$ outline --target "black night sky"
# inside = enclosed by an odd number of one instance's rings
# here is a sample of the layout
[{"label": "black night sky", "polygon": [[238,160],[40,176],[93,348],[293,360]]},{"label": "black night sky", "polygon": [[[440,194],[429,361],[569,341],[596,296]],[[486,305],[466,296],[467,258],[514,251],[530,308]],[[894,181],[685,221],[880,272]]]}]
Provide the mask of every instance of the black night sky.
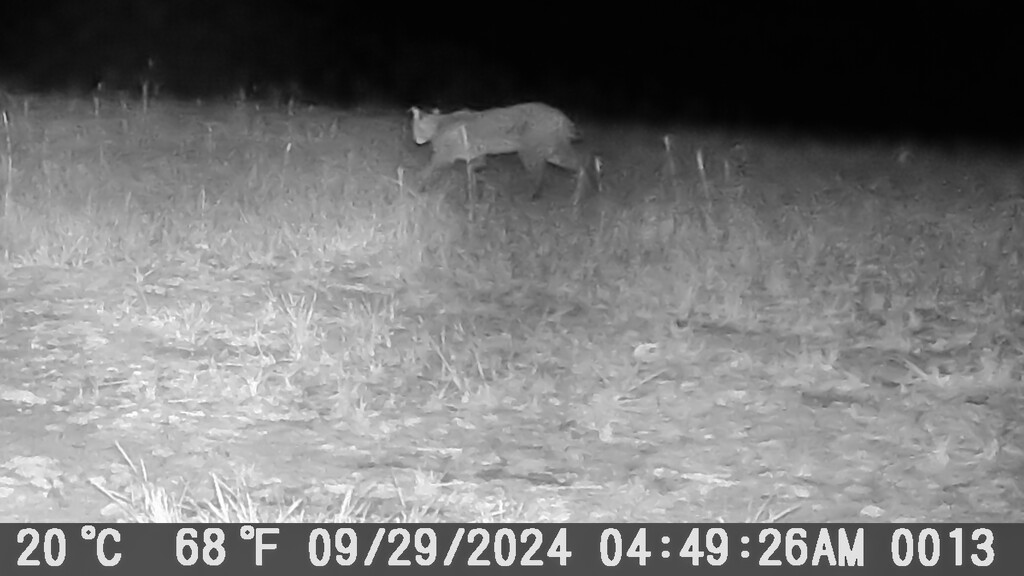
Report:
[{"label": "black night sky", "polygon": [[7,3],[0,45],[0,74],[8,91],[90,92],[101,82],[110,89],[135,90],[146,75],[161,84],[161,97],[228,97],[243,87],[255,94],[273,87],[300,89],[305,101],[339,107],[371,104],[393,106],[488,107],[529,100],[547,101],[581,114],[624,121],[681,122],[697,125],[798,129],[837,134],[902,135],[1009,139],[1021,132],[1022,74],[1019,20],[1008,8],[1001,13],[973,3],[957,3],[955,10],[928,1],[881,4],[788,2],[623,4],[511,3],[433,6],[401,3],[367,7],[342,1],[170,0],[21,0]]}]

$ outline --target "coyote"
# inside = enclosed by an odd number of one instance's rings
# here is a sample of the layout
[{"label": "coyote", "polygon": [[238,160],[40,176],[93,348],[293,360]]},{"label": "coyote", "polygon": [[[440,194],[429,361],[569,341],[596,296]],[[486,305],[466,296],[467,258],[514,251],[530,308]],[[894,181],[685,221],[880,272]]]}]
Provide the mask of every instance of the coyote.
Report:
[{"label": "coyote", "polygon": [[517,153],[531,179],[534,199],[539,198],[543,182],[545,164],[549,163],[581,174],[585,164],[571,142],[579,138],[579,134],[573,122],[561,111],[541,103],[527,103],[508,107],[480,111],[460,110],[445,115],[436,110],[429,114],[417,108],[412,108],[414,141],[419,145],[431,142],[433,158],[421,174],[420,187],[425,187],[437,170],[461,160],[467,162],[471,172],[481,167],[489,155]]}]

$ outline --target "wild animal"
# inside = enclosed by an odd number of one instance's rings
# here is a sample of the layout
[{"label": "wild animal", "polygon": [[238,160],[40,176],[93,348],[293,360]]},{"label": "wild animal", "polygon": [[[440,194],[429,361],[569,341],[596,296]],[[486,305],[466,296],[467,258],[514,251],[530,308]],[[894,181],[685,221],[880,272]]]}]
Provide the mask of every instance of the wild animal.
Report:
[{"label": "wild animal", "polygon": [[574,123],[560,110],[542,103],[525,103],[507,107],[480,111],[460,110],[446,114],[437,111],[425,112],[415,107],[411,109],[414,141],[419,145],[431,143],[432,155],[430,163],[421,173],[420,188],[425,188],[440,169],[450,166],[458,161],[467,162],[470,173],[484,166],[487,156],[516,153],[530,177],[533,199],[539,198],[544,181],[545,165],[551,164],[580,174],[586,164],[572,142],[579,140],[579,133]]}]

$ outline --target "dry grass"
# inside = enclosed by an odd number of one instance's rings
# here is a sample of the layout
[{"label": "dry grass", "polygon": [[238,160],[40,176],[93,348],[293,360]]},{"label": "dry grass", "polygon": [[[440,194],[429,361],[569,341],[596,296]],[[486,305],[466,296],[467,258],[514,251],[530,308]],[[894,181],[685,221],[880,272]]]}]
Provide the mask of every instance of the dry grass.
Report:
[{"label": "dry grass", "polygon": [[[128,466],[111,461],[104,480],[76,471],[117,503],[110,513],[133,520],[523,520],[701,519],[762,520],[806,509],[807,517],[938,518],[917,489],[865,505],[868,477],[903,458],[925,487],[941,475],[954,484],[984,466],[990,472],[1021,456],[1002,404],[1021,401],[1021,189],[1010,168],[975,158],[793,143],[736,142],[714,135],[595,134],[604,167],[600,192],[569,202],[570,191],[535,205],[499,192],[471,209],[461,203],[459,171],[452,171],[437,194],[410,193],[404,176],[425,160],[412,144],[404,115],[268,108],[241,102],[197,106],[171,103],[7,97],[3,227],[4,343],[14,353],[4,394],[21,403],[52,405],[76,424],[100,425],[84,442],[93,447],[118,445]],[[166,462],[158,481],[124,452]],[[501,190],[516,173],[494,168],[480,184]],[[839,405],[844,411],[833,424],[815,418]],[[956,401],[979,394],[1004,400],[986,404]],[[1004,484],[978,489],[1005,499]],[[904,419],[908,412],[927,413],[930,421]],[[197,491],[173,491],[179,477]],[[830,490],[846,499],[833,511]],[[765,497],[786,512],[768,512]]]}]

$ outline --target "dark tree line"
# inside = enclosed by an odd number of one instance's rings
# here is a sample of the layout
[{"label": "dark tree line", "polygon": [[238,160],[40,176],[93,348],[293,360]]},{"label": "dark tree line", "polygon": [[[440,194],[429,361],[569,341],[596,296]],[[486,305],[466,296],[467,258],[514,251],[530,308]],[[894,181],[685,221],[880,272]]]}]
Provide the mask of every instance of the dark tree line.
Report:
[{"label": "dark tree line", "polygon": [[326,103],[392,102],[398,104],[483,107],[535,98],[605,114],[658,118],[676,116],[745,121],[781,121],[796,124],[837,123],[849,126],[1019,126],[1024,79],[1019,62],[1022,40],[1011,14],[986,13],[970,7],[942,14],[933,2],[904,2],[883,12],[852,4],[682,2],[680,12],[667,13],[652,6],[613,9],[569,3],[549,3],[545,10],[516,8],[511,2],[491,11],[396,5],[388,18],[358,12],[359,4],[336,0],[6,0],[0,37],[0,73],[8,86],[52,90],[138,89],[143,81],[160,84],[164,93],[191,97],[236,93],[240,88],[256,95],[287,89]]}]

